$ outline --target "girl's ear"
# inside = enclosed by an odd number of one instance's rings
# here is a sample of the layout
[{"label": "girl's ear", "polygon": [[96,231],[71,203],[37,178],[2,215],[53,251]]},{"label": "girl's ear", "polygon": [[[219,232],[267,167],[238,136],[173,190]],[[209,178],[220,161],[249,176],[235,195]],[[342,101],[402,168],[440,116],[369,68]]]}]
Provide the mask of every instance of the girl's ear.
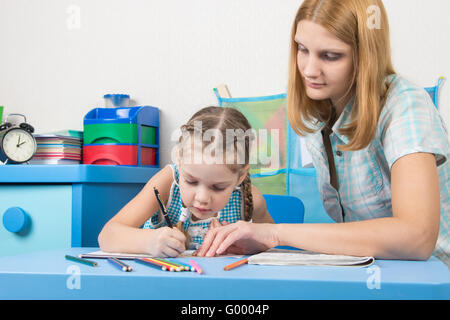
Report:
[{"label": "girl's ear", "polygon": [[248,173],[250,168],[250,164],[247,164],[242,170],[238,180],[237,186],[241,185],[244,180],[246,177]]}]

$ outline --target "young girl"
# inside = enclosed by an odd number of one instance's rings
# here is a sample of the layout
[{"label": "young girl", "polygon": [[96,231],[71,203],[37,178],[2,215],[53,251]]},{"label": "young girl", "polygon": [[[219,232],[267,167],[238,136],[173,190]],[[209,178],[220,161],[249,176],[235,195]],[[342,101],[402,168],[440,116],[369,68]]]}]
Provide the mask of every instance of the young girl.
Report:
[{"label": "young girl", "polygon": [[297,133],[305,136],[317,172],[319,189],[326,211],[338,224],[270,225],[250,225],[242,222],[214,229],[209,232],[199,253],[208,256],[227,251],[231,245],[247,253],[279,245],[287,245],[324,253],[364,256],[368,255],[389,259],[428,259],[432,252],[449,265],[450,164],[450,149],[445,126],[439,114],[425,90],[411,83],[394,72],[391,61],[387,16],[381,0],[304,0],[298,11],[292,29],[290,71],[288,91],[288,113],[290,124]]},{"label": "young girl", "polygon": [[[173,257],[188,249],[197,249],[202,244],[204,235],[210,226],[215,227],[241,220],[274,223],[267,211],[264,199],[261,193],[251,184],[249,174],[250,125],[242,113],[232,108],[208,107],[199,111],[181,128],[183,133],[179,140],[176,164],[168,165],[151,178],[144,188],[105,225],[98,238],[101,250],[108,252],[146,253],[162,257],[168,256]],[[153,189],[158,188],[162,201],[165,205],[171,224],[179,227],[169,228],[161,213]],[[181,212],[187,215],[184,222],[180,223]],[[237,134],[230,136],[230,130]]]}]

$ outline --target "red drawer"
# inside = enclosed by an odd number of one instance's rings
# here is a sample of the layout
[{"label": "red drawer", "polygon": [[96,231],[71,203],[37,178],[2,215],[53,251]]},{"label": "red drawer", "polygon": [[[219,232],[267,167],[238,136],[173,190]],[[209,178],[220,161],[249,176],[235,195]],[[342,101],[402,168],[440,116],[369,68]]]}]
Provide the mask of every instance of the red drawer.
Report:
[{"label": "red drawer", "polygon": [[[138,145],[87,145],[83,147],[83,163],[86,164],[109,165],[138,165]],[[156,150],[153,148],[149,148],[141,147],[141,165],[156,165]]]}]

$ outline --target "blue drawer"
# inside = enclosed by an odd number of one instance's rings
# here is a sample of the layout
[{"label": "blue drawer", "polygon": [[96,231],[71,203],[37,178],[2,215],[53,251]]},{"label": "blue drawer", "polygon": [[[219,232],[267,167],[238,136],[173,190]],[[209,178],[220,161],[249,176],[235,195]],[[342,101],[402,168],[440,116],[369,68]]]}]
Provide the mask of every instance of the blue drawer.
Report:
[{"label": "blue drawer", "polygon": [[[37,250],[58,249],[67,248],[71,247],[71,224],[72,202],[72,185],[0,185],[0,256],[18,254]],[[18,207],[23,210],[28,219],[25,228],[16,232],[7,230],[8,222],[5,217],[6,210],[13,207]]]},{"label": "blue drawer", "polygon": [[[98,235],[105,223],[112,217],[142,189],[145,184],[160,168],[88,165],[9,165],[0,167],[0,256],[4,256],[50,249],[60,249],[74,247],[98,247]],[[28,218],[27,226],[20,230],[15,228],[22,215]]]}]

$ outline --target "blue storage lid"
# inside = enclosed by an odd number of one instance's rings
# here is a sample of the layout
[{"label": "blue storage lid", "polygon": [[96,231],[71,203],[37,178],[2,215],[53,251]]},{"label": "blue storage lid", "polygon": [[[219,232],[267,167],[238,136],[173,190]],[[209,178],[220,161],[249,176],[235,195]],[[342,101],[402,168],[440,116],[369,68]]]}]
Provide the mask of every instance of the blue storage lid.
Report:
[{"label": "blue storage lid", "polygon": [[129,100],[130,96],[131,95],[125,94],[105,94],[104,97],[106,99],[110,99],[115,97],[120,98],[128,98]]},{"label": "blue storage lid", "polygon": [[104,95],[105,101],[105,105],[108,107],[128,107],[129,105],[130,96],[127,94],[106,94]]},{"label": "blue storage lid", "polygon": [[146,125],[150,126],[159,127],[159,112],[158,108],[150,106],[138,106],[134,107],[128,107],[106,108],[97,108],[93,109],[86,114],[84,118],[84,124],[94,124],[117,123],[134,123],[142,125]]}]

